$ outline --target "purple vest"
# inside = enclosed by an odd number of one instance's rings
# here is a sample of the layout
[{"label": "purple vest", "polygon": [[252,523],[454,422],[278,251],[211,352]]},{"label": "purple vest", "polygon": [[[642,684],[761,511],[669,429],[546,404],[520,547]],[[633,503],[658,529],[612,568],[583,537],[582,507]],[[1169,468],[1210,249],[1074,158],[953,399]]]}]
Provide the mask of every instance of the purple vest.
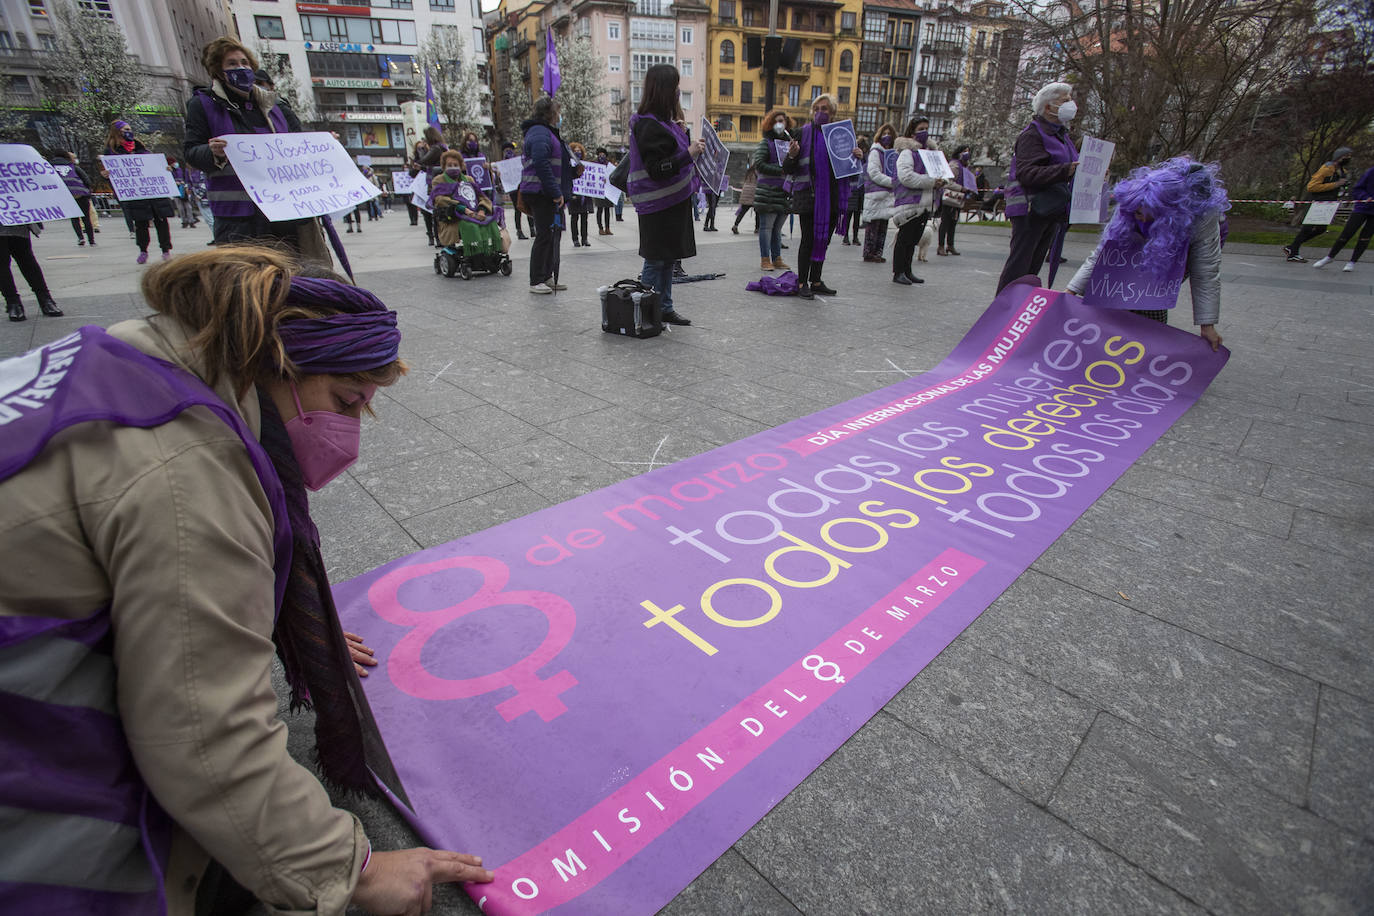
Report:
[{"label": "purple vest", "polygon": [[[1078,154],[1067,134],[1067,129],[1062,139],[1056,134],[1047,133],[1038,118],[1032,120],[1021,133],[1034,129],[1040,133],[1045,150],[1050,156],[1051,162],[1064,163],[1077,161]],[[1024,216],[1029,213],[1029,196],[1016,178],[1017,164],[1013,154],[1009,169],[1005,188],[1006,214],[1008,218]]]},{"label": "purple vest", "polygon": [[[665,122],[651,115],[635,114],[631,119],[631,141],[629,145],[630,168],[628,179],[627,193],[632,198],[637,214],[645,214],[659,212],[690,198],[699,185],[691,159],[687,154],[689,144],[685,130],[676,124]],[[654,120],[672,135],[677,145],[673,155],[686,157],[686,164],[675,173],[661,180],[649,176],[633,133],[635,125],[642,119]]]},{"label": "purple vest", "polygon": [[[206,187],[208,200],[213,218],[247,218],[259,212],[231,167],[222,171],[207,173]],[[196,94],[202,105],[212,137],[243,133],[233,121],[227,108],[215,97],[200,88]],[[290,129],[279,106],[273,106],[266,114],[276,133],[287,133]],[[267,128],[254,128],[255,133],[269,133]]]},{"label": "purple vest", "polygon": [[[894,179],[893,191],[894,195],[894,207],[913,206],[920,206],[924,198],[924,189],[910,188],[898,179]],[[910,154],[915,171],[921,174],[928,174],[922,160],[917,150],[903,150],[902,154]]]},{"label": "purple vest", "polygon": [[62,178],[68,190],[74,198],[89,197],[92,192],[81,179],[75,167],[70,164],[54,164],[54,168]]},{"label": "purple vest", "polygon": [[[128,916],[166,913],[163,882],[173,824],[152,796],[139,773],[126,740],[116,706],[117,676],[113,661],[110,606],[105,605],[81,619],[35,616],[0,616],[0,648],[9,674],[0,690],[0,805],[16,813],[22,833],[59,854],[38,857],[20,874],[0,883],[0,912],[94,913]],[[22,471],[61,430],[80,423],[104,420],[145,429],[163,424],[193,405],[207,407],[240,435],[273,510],[277,608],[290,567],[291,543],[282,488],[271,461],[237,414],[191,373],[154,358],[90,325],[53,343],[0,363],[0,481]],[[62,857],[81,864],[69,869]]]},{"label": "purple vest", "polygon": [[[781,190],[785,188],[787,176],[781,175],[770,175],[758,172],[757,185],[763,187]],[[780,168],[782,163],[777,152],[776,142],[771,135],[768,139],[768,155],[767,162]]]},{"label": "purple vest", "polygon": [[[519,187],[520,194],[545,194],[544,187],[534,167],[533,159],[528,155],[529,143],[527,134],[523,147],[521,180]],[[534,125],[529,131],[544,130],[548,135],[552,153],[548,158],[555,184],[562,189],[562,159],[560,147],[562,141],[545,125]]]}]

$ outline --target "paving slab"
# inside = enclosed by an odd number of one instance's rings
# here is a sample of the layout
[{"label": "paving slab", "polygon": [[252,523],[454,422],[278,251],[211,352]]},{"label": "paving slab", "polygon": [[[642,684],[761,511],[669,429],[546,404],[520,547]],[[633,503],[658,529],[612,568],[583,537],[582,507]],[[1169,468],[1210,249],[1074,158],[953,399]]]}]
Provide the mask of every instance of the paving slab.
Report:
[{"label": "paving slab", "polygon": [[1360,837],[1301,808],[1277,798],[1242,777],[1218,770],[1186,747],[1152,736],[1106,714],[1098,718],[1051,802],[1050,811],[1211,912],[1225,914],[1353,914],[1367,911],[1374,885],[1374,846]]}]

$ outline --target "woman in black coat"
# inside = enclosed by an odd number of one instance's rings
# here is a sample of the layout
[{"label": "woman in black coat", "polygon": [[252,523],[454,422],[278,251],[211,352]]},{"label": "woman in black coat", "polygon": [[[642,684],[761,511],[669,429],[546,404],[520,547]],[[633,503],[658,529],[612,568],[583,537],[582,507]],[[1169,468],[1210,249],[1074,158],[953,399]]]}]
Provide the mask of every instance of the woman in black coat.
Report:
[{"label": "woman in black coat", "polygon": [[645,259],[640,281],[660,292],[664,322],[681,326],[691,325],[690,320],[674,311],[672,297],[673,263],[696,255],[692,215],[692,201],[697,183],[694,174],[694,162],[704,150],[703,140],[689,141],[678,99],[679,73],[671,64],[655,64],[646,72],[641,105],[631,121],[629,192],[635,204],[640,230],[639,255]]},{"label": "woman in black coat", "polygon": [[[150,222],[155,226],[162,259],[167,261],[171,256],[172,246],[168,219],[176,213],[170,198],[119,201],[127,219],[134,224],[136,240],[140,252],[136,260],[139,264],[147,263],[150,240]],[[135,137],[132,127],[125,121],[119,120],[112,123],[108,136],[104,155],[146,154],[150,151]],[[102,174],[108,179],[109,172],[103,169]]]}]

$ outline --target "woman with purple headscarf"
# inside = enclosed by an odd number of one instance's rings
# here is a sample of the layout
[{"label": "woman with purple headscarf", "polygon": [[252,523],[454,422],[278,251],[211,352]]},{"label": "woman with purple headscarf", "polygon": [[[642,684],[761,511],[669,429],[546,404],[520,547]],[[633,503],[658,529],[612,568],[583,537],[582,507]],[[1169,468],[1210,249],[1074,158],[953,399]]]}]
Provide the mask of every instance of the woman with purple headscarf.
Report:
[{"label": "woman with purple headscarf", "polygon": [[[1220,312],[1220,269],[1224,214],[1231,206],[1216,163],[1203,164],[1184,156],[1168,160],[1155,167],[1138,168],[1113,188],[1116,209],[1097,246],[1068,284],[1067,291],[1080,297],[1094,285],[1110,292],[1109,271],[1113,264],[1130,265],[1131,277],[1140,289],[1156,288],[1165,278],[1186,276],[1190,286],[1194,323],[1215,352],[1223,341],[1215,327]],[[1134,313],[1168,324],[1167,309],[1133,309]]]},{"label": "woman with purple headscarf", "polygon": [[822,127],[833,119],[835,110],[831,96],[822,93],[811,104],[812,121],[803,126],[783,165],[783,171],[792,176],[792,206],[801,223],[801,240],[798,252],[798,296],[811,300],[815,294],[834,295],[836,290],[825,285],[821,277],[829,241],[839,222],[839,216],[847,200],[847,183],[836,179],[833,173]]},{"label": "woman with purple headscarf", "polygon": [[435,882],[492,880],[476,857],[434,850],[375,851],[356,816],[333,806],[320,778],[291,758],[271,679],[274,649],[284,667],[293,707],[312,705],[321,778],[336,789],[381,796],[398,783],[357,679],[372,653],[338,621],[306,495],[342,473],[358,456],[360,421],[376,391],[402,375],[396,315],[369,292],[326,276],[302,276],[286,255],[259,247],[235,246],[194,253],[150,269],[142,285],[154,316],[102,330],[91,325],[1,365],[0,502],[7,510],[0,536],[0,702],[5,710],[5,756],[26,778],[0,780],[0,800],[12,832],[33,838],[26,849],[0,848],[0,910],[7,912],[169,914],[246,911],[257,897],[272,911],[342,915],[352,902],[375,913],[421,912]]}]

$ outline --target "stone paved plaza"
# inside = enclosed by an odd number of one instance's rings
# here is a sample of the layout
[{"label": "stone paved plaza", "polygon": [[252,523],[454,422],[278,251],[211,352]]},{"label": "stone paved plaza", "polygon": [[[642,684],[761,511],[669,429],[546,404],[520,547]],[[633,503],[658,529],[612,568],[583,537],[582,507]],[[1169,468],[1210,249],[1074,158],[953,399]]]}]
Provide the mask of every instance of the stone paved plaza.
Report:
[{"label": "stone paved plaza", "polygon": [[[670,914],[1251,913],[1374,913],[1374,361],[1374,257],[1351,273],[1284,263],[1278,249],[1234,244],[1224,256],[1222,331],[1233,357],[1206,395],[938,658],[663,911]],[[688,272],[727,271],[727,278],[677,287],[675,301],[695,325],[640,342],[601,333],[594,287],[639,272],[633,214],[582,250],[562,242],[563,292],[552,298],[527,293],[527,242],[516,242],[514,277],[437,278],[422,234],[399,209],[346,240],[360,280],[400,313],[409,376],[377,397],[378,420],[365,423],[362,460],[313,500],[331,576],[337,582],[424,547],[439,544],[797,418],[936,366],[989,303],[1007,247],[1007,231],[960,225],[957,256],[917,265],[925,286],[893,286],[885,265],[861,264],[858,249],[833,243],[824,277],[839,295],[812,303],[743,292],[759,272],[755,237],[745,232],[702,234]],[[98,249],[78,249],[67,225],[52,225],[35,246],[66,319],[43,319],[25,289],[30,321],[0,328],[0,356],[14,355],[87,323],[107,324],[141,314],[134,246],[118,219],[105,219]],[[367,805],[360,812],[379,848],[415,842],[391,812]],[[476,913],[459,890],[437,894],[436,913]],[[1072,234],[1060,289],[1093,237]],[[200,250],[209,233],[174,230],[178,251]],[[291,721],[297,753],[308,755],[309,722]]]}]

